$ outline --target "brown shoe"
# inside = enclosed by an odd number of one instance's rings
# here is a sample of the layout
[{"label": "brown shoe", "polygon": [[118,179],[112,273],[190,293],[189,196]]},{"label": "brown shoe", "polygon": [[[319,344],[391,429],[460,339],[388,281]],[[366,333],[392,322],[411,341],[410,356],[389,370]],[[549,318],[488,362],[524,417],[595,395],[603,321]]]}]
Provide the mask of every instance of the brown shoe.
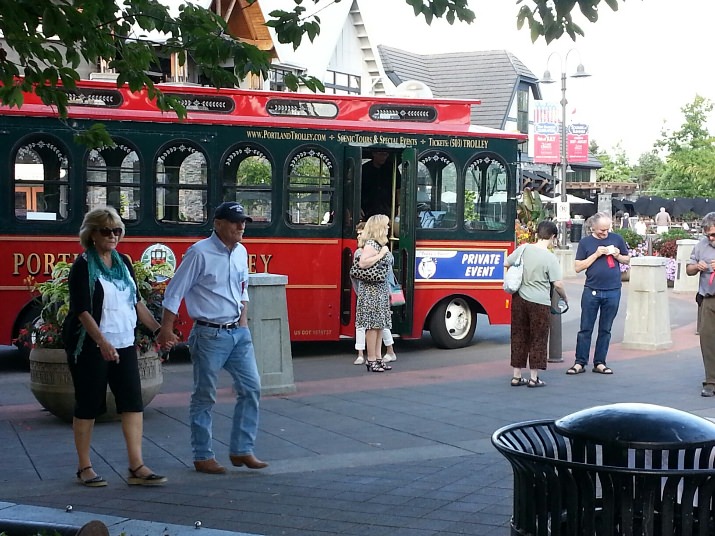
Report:
[{"label": "brown shoe", "polygon": [[257,458],[252,454],[246,455],[230,455],[230,460],[233,465],[238,467],[245,466],[251,469],[261,469],[267,467],[268,463],[262,461]]},{"label": "brown shoe", "polygon": [[221,466],[216,460],[217,459],[211,458],[213,459],[194,461],[194,465],[197,472],[205,473],[210,474],[224,474],[227,472],[225,467]]}]

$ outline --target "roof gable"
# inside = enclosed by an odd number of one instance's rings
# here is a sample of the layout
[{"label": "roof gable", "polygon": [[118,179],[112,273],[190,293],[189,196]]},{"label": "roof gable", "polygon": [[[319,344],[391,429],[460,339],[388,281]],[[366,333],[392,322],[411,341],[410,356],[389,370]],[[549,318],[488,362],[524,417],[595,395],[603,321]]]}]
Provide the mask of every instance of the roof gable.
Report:
[{"label": "roof gable", "polygon": [[407,80],[420,80],[429,86],[435,97],[446,98],[481,99],[482,105],[473,107],[472,118],[473,123],[494,128],[504,128],[505,122],[517,89],[522,82],[537,88],[538,79],[520,60],[506,50],[461,52],[426,55],[421,55],[390,47],[380,45],[378,48],[386,76],[396,85]]}]

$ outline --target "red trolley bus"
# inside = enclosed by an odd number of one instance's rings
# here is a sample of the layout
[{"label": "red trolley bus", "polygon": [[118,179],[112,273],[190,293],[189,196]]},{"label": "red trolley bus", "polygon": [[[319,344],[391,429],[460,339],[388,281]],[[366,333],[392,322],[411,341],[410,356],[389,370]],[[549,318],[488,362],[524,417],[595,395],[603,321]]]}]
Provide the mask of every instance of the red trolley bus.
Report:
[{"label": "red trolley bus", "polygon": [[[120,249],[135,260],[159,258],[175,264],[193,242],[210,234],[213,209],[225,199],[241,202],[253,218],[243,239],[250,255],[251,271],[287,274],[288,314],[292,341],[334,340],[354,336],[354,300],[348,275],[363,196],[372,193],[361,189],[361,167],[375,149],[389,152],[392,164],[391,245],[396,261],[396,274],[405,291],[406,305],[393,309],[393,331],[402,338],[418,338],[428,329],[438,347],[453,348],[467,346],[473,338],[478,314],[486,314],[492,324],[509,323],[509,297],[502,290],[504,256],[513,248],[518,145],[525,135],[469,125],[472,102],[221,90],[190,86],[164,86],[161,90],[178,96],[188,109],[188,117],[180,122],[173,113],[161,113],[143,91],[135,93],[103,82],[85,82],[70,92],[69,118],[62,120],[34,95],[26,95],[22,109],[0,107],[0,298],[4,306],[0,321],[0,344],[8,344],[37,313],[24,280],[31,275],[42,281],[59,260],[71,261],[80,251],[77,235],[85,211],[106,204],[116,207],[128,229]],[[93,150],[73,142],[75,131],[102,122],[117,145]]]}]

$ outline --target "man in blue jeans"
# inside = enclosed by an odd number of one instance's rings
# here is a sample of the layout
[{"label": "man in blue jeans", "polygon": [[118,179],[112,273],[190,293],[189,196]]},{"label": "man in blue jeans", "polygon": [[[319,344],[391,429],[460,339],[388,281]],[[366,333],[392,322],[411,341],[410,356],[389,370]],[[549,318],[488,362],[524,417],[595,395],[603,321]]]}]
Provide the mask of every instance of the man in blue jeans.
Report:
[{"label": "man in blue jeans", "polygon": [[575,259],[575,272],[586,270],[586,279],[581,300],[581,317],[580,330],[577,336],[575,364],[567,370],[567,374],[574,375],[584,372],[589,360],[590,347],[597,316],[600,316],[592,371],[601,374],[613,374],[613,370],[606,365],[606,359],[611,336],[611,328],[619,307],[622,286],[620,264],[627,264],[631,261],[627,245],[620,235],[610,232],[612,225],[612,218],[607,213],[599,212],[591,217],[591,235],[583,238],[579,243]]},{"label": "man in blue jeans", "polygon": [[246,248],[241,244],[246,222],[252,221],[239,203],[223,202],[216,210],[214,216],[214,230],[211,236],[198,242],[189,248],[164,294],[162,325],[158,339],[163,344],[171,344],[173,327],[181,301],[185,300],[188,314],[195,321],[188,340],[193,368],[194,385],[190,403],[191,443],[196,471],[211,474],[224,474],[227,470],[216,461],[212,445],[212,410],[216,400],[217,381],[220,370],[224,369],[231,375],[236,395],[229,446],[229,459],[234,466],[245,466],[252,469],[260,469],[269,465],[255,457],[253,450],[258,428],[259,401],[261,388],[251,336],[248,327],[248,269]]}]

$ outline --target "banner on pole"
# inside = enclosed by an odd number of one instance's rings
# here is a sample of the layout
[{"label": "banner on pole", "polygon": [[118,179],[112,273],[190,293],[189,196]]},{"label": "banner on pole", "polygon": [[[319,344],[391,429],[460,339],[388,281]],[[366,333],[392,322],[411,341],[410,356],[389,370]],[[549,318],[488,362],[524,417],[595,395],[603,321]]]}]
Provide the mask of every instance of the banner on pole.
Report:
[{"label": "banner on pole", "polygon": [[588,162],[589,146],[588,125],[583,123],[573,123],[569,126],[567,138],[567,160],[570,162]]},{"label": "banner on pole", "polygon": [[559,118],[559,105],[552,102],[536,101],[534,113],[534,127],[535,131],[534,142],[534,150],[533,161],[536,163],[558,163],[561,159],[560,155],[561,151],[561,122]]}]

